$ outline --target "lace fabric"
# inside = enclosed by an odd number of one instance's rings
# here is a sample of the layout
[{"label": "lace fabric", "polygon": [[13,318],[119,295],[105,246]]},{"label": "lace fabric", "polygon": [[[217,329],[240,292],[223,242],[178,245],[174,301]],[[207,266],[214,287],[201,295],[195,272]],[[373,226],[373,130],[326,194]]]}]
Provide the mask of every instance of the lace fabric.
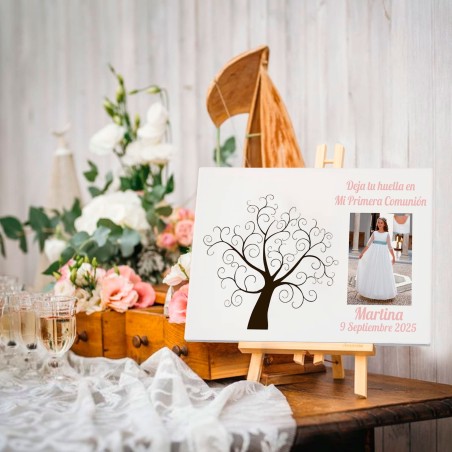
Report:
[{"label": "lace fabric", "polygon": [[248,450],[281,451],[289,450],[293,442],[296,428],[289,405],[281,392],[273,386],[266,387],[258,383],[239,381],[226,385],[213,384],[209,385],[197,376],[184,362],[168,349],[164,347],[139,366],[131,359],[112,360],[101,358],[82,358],[70,352],[67,363],[75,382],[61,384],[55,381],[22,378],[11,374],[7,369],[0,370],[0,451],[175,451],[180,452],[203,451],[244,451]]}]

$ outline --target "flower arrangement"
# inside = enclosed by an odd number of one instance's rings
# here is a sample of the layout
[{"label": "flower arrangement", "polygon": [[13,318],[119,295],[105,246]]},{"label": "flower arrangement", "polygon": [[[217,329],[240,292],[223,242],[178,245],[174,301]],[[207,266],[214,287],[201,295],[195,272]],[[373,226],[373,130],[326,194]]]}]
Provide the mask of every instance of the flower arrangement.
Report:
[{"label": "flower arrangement", "polygon": [[[43,272],[56,278],[54,290],[60,293],[75,294],[79,299],[79,310],[89,312],[112,309],[122,312],[127,308],[149,306],[155,299],[150,284],[161,283],[164,275],[182,254],[191,249],[194,214],[189,209],[175,208],[166,199],[174,190],[174,177],[168,166],[174,151],[172,143],[166,90],[155,85],[128,91],[122,76],[111,67],[111,71],[117,82],[115,98],[105,98],[103,107],[111,121],[91,137],[89,145],[90,151],[98,155],[117,158],[121,169],[115,174],[107,172],[102,179],[95,163],[88,159],[88,168],[84,173],[92,199],[84,206],[76,199],[70,209],[52,210],[31,206],[28,221],[22,222],[12,216],[0,217],[0,252],[4,255],[4,236],[17,241],[23,252],[28,250],[26,232],[30,229],[34,232],[41,251],[45,252],[52,264]],[[128,109],[128,97],[139,94],[149,95],[153,100],[143,120],[137,113],[133,118]]]},{"label": "flower arrangement", "polygon": [[85,312],[89,314],[109,309],[119,312],[123,312],[136,307],[143,308],[153,305],[156,297],[155,292],[151,284],[142,281],[132,268],[125,266],[116,267],[106,270],[99,267],[96,259],[89,260],[86,256],[76,256],[65,264],[59,271],[55,273],[56,283],[54,287],[54,292],[59,295],[76,296],[78,300],[77,307],[77,312]]},{"label": "flower arrangement", "polygon": [[[4,238],[17,241],[22,252],[28,251],[27,233],[32,231],[41,251],[45,252],[51,264],[43,273],[56,276],[55,291],[62,293],[75,293],[79,299],[79,310],[89,312],[107,309],[123,310],[127,307],[139,307],[151,304],[150,288],[146,289],[146,297],[141,289],[145,283],[159,284],[170,268],[172,268],[164,282],[174,281],[176,271],[184,269],[187,282],[189,275],[188,253],[191,248],[193,237],[194,213],[188,209],[172,206],[166,198],[174,192],[174,177],[168,166],[174,153],[168,109],[168,97],[165,89],[155,85],[128,91],[123,77],[110,66],[110,70],[118,83],[114,98],[105,98],[103,108],[111,121],[92,136],[89,143],[90,151],[97,155],[117,158],[120,165],[119,173],[107,172],[102,182],[97,165],[88,159],[88,168],[84,173],[92,199],[82,207],[80,200],[75,198],[71,208],[59,210],[30,206],[27,220],[23,222],[12,216],[0,216],[0,254],[5,255]],[[235,154],[235,138],[230,136],[222,146],[219,140],[213,154],[217,166],[230,166],[229,159]],[[128,105],[129,96],[148,94],[153,100],[143,120],[138,114],[130,115]],[[173,319],[185,320],[184,302],[182,297],[180,302],[172,302]],[[114,286],[118,292],[108,298],[107,289]],[[185,306],[188,286],[179,294],[185,296]]]}]

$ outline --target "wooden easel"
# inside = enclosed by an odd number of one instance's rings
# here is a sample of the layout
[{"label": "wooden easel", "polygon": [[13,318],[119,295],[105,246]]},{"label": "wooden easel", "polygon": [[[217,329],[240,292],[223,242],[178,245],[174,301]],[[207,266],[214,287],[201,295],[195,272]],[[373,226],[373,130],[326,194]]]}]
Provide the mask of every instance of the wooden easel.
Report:
[{"label": "wooden easel", "polygon": [[[242,353],[252,353],[247,379],[251,381],[260,381],[265,354],[269,353],[274,354],[294,354],[294,361],[299,364],[303,365],[307,353],[314,355],[313,364],[323,364],[325,354],[332,355],[332,369],[333,379],[345,379],[345,374],[342,361],[342,355],[351,355],[355,357],[355,374],[354,391],[356,395],[363,398],[367,398],[367,357],[375,355],[375,344],[331,343],[277,342],[240,342],[238,346]],[[331,161],[327,159],[327,147],[325,143],[317,147],[315,168],[323,168],[328,164],[332,164],[334,168],[342,168],[344,157],[344,147],[337,143],[334,148],[334,157]]]}]

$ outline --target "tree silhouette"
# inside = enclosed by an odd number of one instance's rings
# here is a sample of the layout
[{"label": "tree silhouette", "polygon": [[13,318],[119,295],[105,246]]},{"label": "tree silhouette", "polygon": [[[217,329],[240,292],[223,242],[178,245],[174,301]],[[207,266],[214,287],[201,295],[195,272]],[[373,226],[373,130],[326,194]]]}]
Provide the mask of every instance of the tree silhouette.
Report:
[{"label": "tree silhouette", "polygon": [[337,265],[338,261],[329,256],[322,256],[331,245],[332,234],[317,226],[317,222],[314,218],[311,224],[297,212],[295,207],[277,217],[278,205],[273,203],[274,196],[270,194],[260,198],[258,203],[247,202],[247,211],[254,217],[242,226],[227,227],[214,226],[212,235],[206,235],[203,240],[207,248],[207,254],[211,256],[217,251],[222,252],[222,264],[217,271],[223,289],[230,288],[232,294],[225,301],[225,306],[240,306],[245,299],[253,301],[258,296],[248,324],[248,329],[268,329],[268,310],[274,293],[281,302],[287,303],[291,302],[293,307],[297,309],[303,305],[304,301],[313,302],[317,299],[317,292],[311,286],[322,283],[326,279],[328,287],[332,285],[335,274],[329,269],[333,265]]}]

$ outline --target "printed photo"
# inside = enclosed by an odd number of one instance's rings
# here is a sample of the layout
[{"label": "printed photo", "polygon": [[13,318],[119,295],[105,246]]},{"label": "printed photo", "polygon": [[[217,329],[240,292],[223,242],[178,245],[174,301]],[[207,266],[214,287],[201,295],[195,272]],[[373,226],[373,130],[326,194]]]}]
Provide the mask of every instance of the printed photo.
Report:
[{"label": "printed photo", "polygon": [[347,300],[347,305],[368,305],[407,306],[412,304],[412,245],[413,241],[412,226],[412,214],[375,212],[369,213],[350,213],[349,242],[349,250]]}]

